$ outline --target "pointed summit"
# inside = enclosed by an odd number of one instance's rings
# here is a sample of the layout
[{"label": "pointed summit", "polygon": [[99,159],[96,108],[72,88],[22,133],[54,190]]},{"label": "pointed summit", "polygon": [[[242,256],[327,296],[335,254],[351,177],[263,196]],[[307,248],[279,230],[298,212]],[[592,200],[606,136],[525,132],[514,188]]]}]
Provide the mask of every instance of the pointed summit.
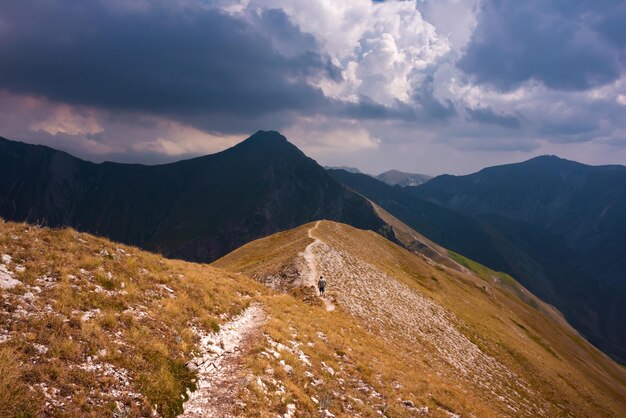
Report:
[{"label": "pointed summit", "polygon": [[240,143],[239,145],[246,146],[254,146],[271,147],[282,146],[290,144],[286,137],[281,134],[277,131],[272,130],[268,131],[259,130],[254,134]]},{"label": "pointed summit", "polygon": [[265,130],[259,130],[247,139],[245,142],[252,141],[273,141],[288,142],[285,136],[283,136],[280,132],[273,130],[263,131]]},{"label": "pointed summit", "polygon": [[276,131],[265,131],[259,130],[254,134],[225,152],[230,153],[235,153],[244,156],[265,157],[273,160],[278,159],[282,159],[290,157],[297,157],[306,158],[306,156],[294,145],[288,141],[286,137]]}]

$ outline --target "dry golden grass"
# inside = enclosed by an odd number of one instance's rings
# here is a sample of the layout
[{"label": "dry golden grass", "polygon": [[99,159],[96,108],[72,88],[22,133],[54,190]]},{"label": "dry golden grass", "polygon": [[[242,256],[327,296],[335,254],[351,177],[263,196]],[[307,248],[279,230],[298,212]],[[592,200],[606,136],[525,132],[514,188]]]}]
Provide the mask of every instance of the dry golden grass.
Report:
[{"label": "dry golden grass", "polygon": [[[370,416],[408,417],[422,414],[448,418],[450,413],[486,417],[529,415],[510,411],[502,400],[453,368],[426,336],[445,335],[446,329],[416,332],[391,310],[382,311],[345,297],[351,289],[342,286],[329,274],[329,292],[338,308],[330,313],[310,289],[292,287],[302,272],[301,254],[312,241],[307,235],[310,224],[248,244],[210,266],[172,260],[68,229],[56,230],[0,222],[0,253],[13,257],[8,266],[21,285],[0,292],[0,416],[110,416],[113,412],[136,416],[156,415],[173,417],[180,412],[187,388],[194,388],[194,376],[185,365],[199,345],[192,326],[209,333],[214,331],[253,302],[262,305],[268,319],[242,361],[239,415],[265,417],[295,411],[295,416],[323,416],[327,410],[341,417]],[[575,333],[554,309],[540,302],[513,280],[466,262],[480,274],[464,274],[411,253],[373,233],[324,220],[315,233],[335,256],[343,257],[346,268],[384,278],[388,301],[407,317],[413,307],[395,298],[398,287],[433,305],[433,318],[442,312],[456,332],[530,387],[530,394],[511,394],[513,405],[536,404],[544,416],[626,416],[626,372]],[[342,278],[347,285],[358,285],[359,276]],[[274,293],[247,276],[280,290]],[[501,383],[503,388],[516,388],[514,381]],[[406,407],[404,400],[412,402],[415,408]],[[362,315],[353,308],[364,308]]]},{"label": "dry golden grass", "polygon": [[11,348],[5,347],[0,347],[0,416],[5,417],[24,417],[37,416],[41,411],[39,406],[41,401],[34,392],[31,392],[25,382],[25,375],[30,372],[29,368],[20,358],[19,354]]},{"label": "dry golden grass", "polygon": [[[308,305],[286,294],[266,301],[270,319],[265,332],[273,340],[292,350],[279,350],[280,358],[265,355],[272,345],[260,340],[247,359],[247,364],[255,378],[248,377],[248,385],[243,397],[247,403],[244,416],[271,416],[286,412],[286,405],[294,402],[297,406],[298,416],[319,416],[322,400],[334,415],[343,417],[364,416],[377,416],[383,410],[388,417],[410,417],[416,415],[416,410],[406,408],[401,401],[410,400],[421,408],[428,407],[428,416],[449,417],[446,411],[462,413],[470,411],[477,416],[498,416],[498,411],[485,403],[452,379],[439,376],[406,345],[399,346],[369,332],[349,314],[341,311],[328,312],[322,307]],[[284,391],[275,392],[270,379],[275,379],[283,385]],[[307,366],[297,357],[298,349],[305,354],[311,365]],[[287,373],[281,366],[280,359],[293,368],[293,373]],[[268,386],[268,390],[259,390],[257,376]],[[333,369],[334,375],[328,374],[322,362]],[[320,379],[324,382],[315,386],[311,383]]]},{"label": "dry golden grass", "polygon": [[[193,388],[193,375],[185,365],[197,343],[192,326],[208,331],[219,329],[219,324],[248,306],[251,299],[242,296],[258,297],[265,289],[254,281],[207,266],[166,259],[136,249],[68,229],[56,230],[3,222],[0,226],[0,253],[13,257],[8,267],[22,284],[12,289],[0,291],[0,333],[7,340],[0,345],[0,404],[0,417],[42,414],[54,416],[110,416],[115,409],[133,416],[151,414],[154,409],[162,416],[174,416],[181,412],[186,389]],[[25,363],[18,368],[8,353],[13,353]],[[26,270],[19,272],[17,266],[23,266]]]},{"label": "dry golden grass", "polygon": [[[519,388],[519,381],[530,389],[516,394],[510,393],[511,404],[545,416],[626,416],[626,371],[579,336],[552,307],[544,304],[512,279],[486,269],[477,274],[459,272],[411,253],[371,232],[358,230],[345,225],[323,221],[314,234],[346,260],[352,262],[371,268],[442,307],[450,316],[451,324],[486,356],[495,359],[501,369],[513,373],[498,383],[502,388]],[[273,319],[268,326],[268,335],[288,347],[290,340],[302,341],[300,348],[311,358],[312,367],[308,370],[316,376],[324,376],[318,365],[323,361],[344,367],[346,375],[343,380],[360,379],[379,393],[386,402],[353,402],[348,395],[364,400],[362,392],[331,379],[323,388],[331,394],[331,412],[349,416],[354,414],[373,415],[376,409],[388,411],[388,416],[409,416],[416,411],[406,409],[397,399],[409,399],[416,405],[429,407],[429,413],[445,415],[447,411],[464,415],[488,416],[527,415],[532,412],[512,412],[500,398],[506,391],[497,396],[454,371],[437,357],[437,349],[413,331],[402,326],[401,318],[378,318],[349,314],[351,301],[338,294],[339,282],[333,290],[333,269],[327,271],[331,295],[338,300],[338,311],[326,312],[322,307],[306,305],[287,295],[267,305]],[[220,267],[244,272],[252,276],[280,276],[279,272],[297,268],[299,255],[311,241],[306,234],[314,224],[308,224],[283,234],[250,243],[217,262]],[[303,376],[302,364],[296,361],[292,364],[282,357],[296,372],[291,375],[282,373],[276,359],[257,354],[268,349],[267,342],[262,342],[249,360],[250,367],[256,367],[257,376],[268,378],[265,370],[271,368],[285,384],[287,392],[307,414],[316,415],[320,406],[311,404],[311,395],[318,400],[323,394]],[[283,393],[264,407],[268,395],[251,378],[247,395],[254,410],[269,412],[281,412],[289,401]],[[273,247],[282,249],[279,263],[265,256]],[[319,341],[318,330],[326,334],[328,341]],[[345,392],[347,401],[336,395]],[[336,352],[348,353],[347,360]],[[353,290],[347,286],[342,292],[348,293]],[[313,342],[315,347],[307,347],[306,342]],[[375,324],[379,320],[384,321],[384,326]]]}]

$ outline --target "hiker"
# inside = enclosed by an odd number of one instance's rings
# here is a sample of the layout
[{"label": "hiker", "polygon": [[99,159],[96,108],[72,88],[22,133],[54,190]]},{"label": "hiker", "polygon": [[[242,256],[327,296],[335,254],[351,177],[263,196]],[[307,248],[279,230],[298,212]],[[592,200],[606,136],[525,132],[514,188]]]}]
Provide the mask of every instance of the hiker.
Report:
[{"label": "hiker", "polygon": [[323,297],[325,294],[326,281],[325,280],[321,275],[318,281],[318,287],[320,296]]}]

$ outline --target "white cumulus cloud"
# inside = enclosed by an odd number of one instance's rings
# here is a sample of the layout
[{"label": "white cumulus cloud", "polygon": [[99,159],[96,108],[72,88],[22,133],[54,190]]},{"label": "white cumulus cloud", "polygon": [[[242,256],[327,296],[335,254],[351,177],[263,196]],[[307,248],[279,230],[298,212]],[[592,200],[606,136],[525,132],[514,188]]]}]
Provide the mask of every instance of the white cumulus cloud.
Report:
[{"label": "white cumulus cloud", "polygon": [[301,30],[314,36],[325,53],[331,57],[334,64],[341,70],[342,80],[317,80],[316,84],[330,97],[356,102],[362,95],[381,104],[390,105],[397,101],[410,102],[412,88],[422,80],[424,70],[433,65],[450,51],[450,46],[446,37],[439,36],[434,26],[424,20],[414,1],[390,1],[375,3],[370,0],[349,0],[340,2],[327,0],[255,0],[243,1],[220,1],[221,8],[232,13],[255,14],[263,10],[282,9]]}]

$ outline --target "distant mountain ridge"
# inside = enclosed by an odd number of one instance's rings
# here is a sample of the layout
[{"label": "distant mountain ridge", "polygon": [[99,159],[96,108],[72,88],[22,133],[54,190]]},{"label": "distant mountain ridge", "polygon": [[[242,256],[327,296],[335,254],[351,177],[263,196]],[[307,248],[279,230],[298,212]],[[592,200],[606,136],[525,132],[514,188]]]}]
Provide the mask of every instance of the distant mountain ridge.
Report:
[{"label": "distant mountain ridge", "polygon": [[547,155],[516,164],[487,168],[469,176],[439,176],[418,187],[392,187],[369,177],[338,171],[331,172],[336,179],[376,203],[408,225],[439,244],[499,271],[508,272],[544,300],[557,306],[580,332],[595,344],[622,362],[626,362],[626,282],[623,273],[626,269],[626,166],[593,167]]},{"label": "distant mountain ridge", "polygon": [[392,169],[382,173],[375,177],[375,178],[384,182],[390,185],[397,185],[402,187],[411,186],[418,186],[425,183],[429,181],[432,177],[424,174],[420,174],[408,173]]},{"label": "distant mountain ridge", "polygon": [[[511,269],[507,258],[503,256],[501,250],[512,245],[504,237],[488,225],[477,219],[437,205],[412,193],[409,189],[396,186],[391,186],[367,175],[349,173],[343,170],[330,170],[330,174],[340,182],[360,194],[366,197],[409,226],[440,245],[478,261],[489,266],[498,271],[507,271]],[[524,255],[520,252],[519,259],[525,259]]]},{"label": "distant mountain ridge", "polygon": [[467,176],[440,176],[421,186],[407,189],[417,196],[436,204],[483,221],[502,233],[519,248],[523,248],[541,267],[541,272],[550,285],[539,287],[537,277],[526,275],[526,285],[539,296],[559,307],[573,323],[593,342],[626,362],[626,191],[626,167],[617,165],[607,166],[590,166],[552,156],[540,156],[524,162],[488,168]]},{"label": "distant mountain ridge", "polygon": [[0,216],[8,220],[36,223],[52,226],[71,226],[83,231],[105,236],[114,240],[135,245],[173,257],[194,261],[211,261],[249,241],[317,219],[333,219],[366,229],[383,231],[384,224],[366,200],[338,183],[319,165],[275,131],[259,131],[248,139],[220,153],[169,164],[151,166],[111,163],[94,164],[50,148],[0,139]]}]

